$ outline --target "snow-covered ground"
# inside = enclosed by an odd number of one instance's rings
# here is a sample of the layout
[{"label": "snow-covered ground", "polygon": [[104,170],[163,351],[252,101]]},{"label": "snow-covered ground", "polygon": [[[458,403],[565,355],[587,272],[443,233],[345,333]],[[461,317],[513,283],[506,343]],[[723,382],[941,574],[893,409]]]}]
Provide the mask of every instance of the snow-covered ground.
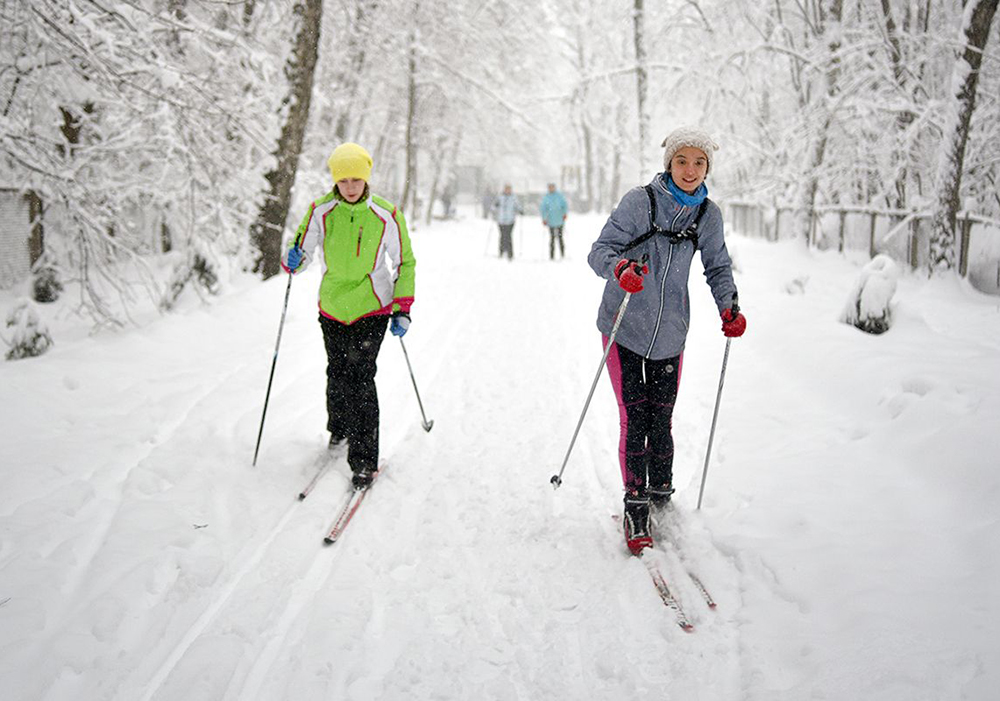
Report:
[{"label": "snow-covered ground", "polygon": [[[387,336],[380,359],[381,451],[388,468],[342,541],[325,548],[321,540],[348,480],[341,462],[304,503],[295,499],[324,454],[324,358],[315,308],[318,267],[295,278],[258,466],[250,467],[287,278],[241,282],[207,305],[191,298],[183,309],[141,328],[61,340],[42,358],[0,363],[0,690],[3,699],[161,701],[389,699],[984,700],[1000,689],[1000,526],[1000,300],[975,293],[965,283],[904,273],[896,291],[893,329],[875,338],[837,321],[864,261],[729,235],[749,332],[732,344],[703,509],[695,508],[725,344],[698,262],[692,271],[692,325],[675,419],[676,539],[659,556],[697,631],[685,634],[659,599],[641,562],[627,555],[612,515],[620,511],[621,487],[616,457],[618,417],[609,381],[602,377],[559,491],[548,485],[564,456],[602,353],[594,318],[602,284],[584,261],[604,217],[570,218],[566,261],[547,261],[547,235],[532,216],[514,234],[515,262],[497,260],[494,225],[472,217],[415,229],[419,295],[406,343],[433,431],[425,434],[398,340]],[[681,558],[702,577],[719,606],[708,610],[686,573]]]}]

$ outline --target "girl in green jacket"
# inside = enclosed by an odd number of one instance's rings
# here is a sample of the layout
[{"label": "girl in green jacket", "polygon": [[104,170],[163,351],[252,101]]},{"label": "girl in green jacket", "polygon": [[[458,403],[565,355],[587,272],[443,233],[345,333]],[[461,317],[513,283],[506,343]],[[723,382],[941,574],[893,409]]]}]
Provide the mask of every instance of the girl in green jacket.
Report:
[{"label": "girl in green jacket", "polygon": [[319,318],[327,354],[327,407],[331,449],[348,443],[348,459],[356,489],[369,487],[378,466],[379,410],[375,380],[377,356],[389,321],[392,334],[403,337],[410,323],[409,311],[414,299],[415,262],[404,216],[393,204],[369,192],[372,157],[358,144],[346,143],[336,147],[328,161],[334,185],[333,190],[311,204],[284,256],[281,265],[290,273],[300,272],[309,265],[317,248],[324,270],[319,291]]}]

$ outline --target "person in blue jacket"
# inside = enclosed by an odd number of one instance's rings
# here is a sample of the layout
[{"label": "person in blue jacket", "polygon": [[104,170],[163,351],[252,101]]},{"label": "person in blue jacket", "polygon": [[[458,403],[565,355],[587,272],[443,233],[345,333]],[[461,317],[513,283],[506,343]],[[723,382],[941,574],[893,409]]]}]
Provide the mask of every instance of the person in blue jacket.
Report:
[{"label": "person in blue jacket", "polygon": [[505,184],[502,193],[494,201],[491,207],[491,212],[497,221],[500,233],[499,244],[499,257],[506,255],[509,259],[513,259],[513,250],[512,235],[517,215],[523,214],[523,208],[519,200],[512,192],[511,184]]},{"label": "person in blue jacket", "polygon": [[548,193],[542,199],[540,205],[540,211],[544,226],[548,226],[550,233],[550,243],[549,248],[550,260],[555,258],[555,249],[557,241],[561,259],[565,254],[563,235],[563,230],[568,211],[568,206],[565,198],[562,193],[557,190],[555,183],[548,183]]},{"label": "person in blue jacket", "polygon": [[671,430],[672,413],[677,394],[690,313],[688,286],[689,272],[696,251],[700,254],[706,279],[721,316],[723,333],[730,337],[741,336],[747,321],[736,305],[737,291],[732,272],[732,262],[725,244],[721,209],[707,197],[705,181],[718,146],[708,133],[698,128],[681,127],[664,139],[664,172],[657,174],[647,186],[630,189],[611,213],[587,259],[594,272],[607,280],[596,322],[606,345],[626,294],[631,295],[607,359],[607,366],[619,407],[620,423],[619,460],[625,492],[624,517],[626,544],[634,555],[653,544],[649,524],[650,506],[665,505],[673,492],[672,473],[674,446]]}]

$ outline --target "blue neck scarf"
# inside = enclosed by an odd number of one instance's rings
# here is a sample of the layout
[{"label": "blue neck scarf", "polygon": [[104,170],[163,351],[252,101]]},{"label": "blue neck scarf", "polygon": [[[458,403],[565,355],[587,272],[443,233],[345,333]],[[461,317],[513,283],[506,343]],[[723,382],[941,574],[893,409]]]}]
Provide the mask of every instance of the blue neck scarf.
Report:
[{"label": "blue neck scarf", "polygon": [[686,206],[695,206],[699,205],[705,200],[708,195],[707,187],[703,182],[696,190],[693,194],[689,194],[677,186],[674,182],[670,174],[665,172],[663,176],[668,190],[681,205]]}]

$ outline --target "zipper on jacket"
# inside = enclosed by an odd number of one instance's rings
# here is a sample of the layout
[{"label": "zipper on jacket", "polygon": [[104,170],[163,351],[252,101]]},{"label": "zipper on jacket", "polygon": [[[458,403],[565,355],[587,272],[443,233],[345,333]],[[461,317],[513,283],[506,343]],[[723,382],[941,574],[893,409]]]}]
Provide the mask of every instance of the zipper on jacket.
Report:
[{"label": "zipper on jacket", "polygon": [[656,322],[652,334],[649,346],[645,355],[648,359],[652,351],[661,321],[664,306],[665,286],[672,262],[672,256],[674,248],[674,244],[669,244],[668,255],[666,267],[661,284],[659,306]]},{"label": "zipper on jacket", "polygon": [[360,247],[362,239],[363,229],[363,225],[359,227],[357,240],[356,257],[360,257]]},{"label": "zipper on jacket", "polygon": [[[656,322],[652,334],[649,346],[646,353],[647,358],[652,351],[661,321],[664,306],[665,286],[672,262],[672,256],[674,248],[673,244],[669,244],[667,263],[663,278],[661,282],[659,306]],[[670,230],[674,230],[676,226],[677,222],[684,210],[684,206],[682,205],[671,221]]]}]

